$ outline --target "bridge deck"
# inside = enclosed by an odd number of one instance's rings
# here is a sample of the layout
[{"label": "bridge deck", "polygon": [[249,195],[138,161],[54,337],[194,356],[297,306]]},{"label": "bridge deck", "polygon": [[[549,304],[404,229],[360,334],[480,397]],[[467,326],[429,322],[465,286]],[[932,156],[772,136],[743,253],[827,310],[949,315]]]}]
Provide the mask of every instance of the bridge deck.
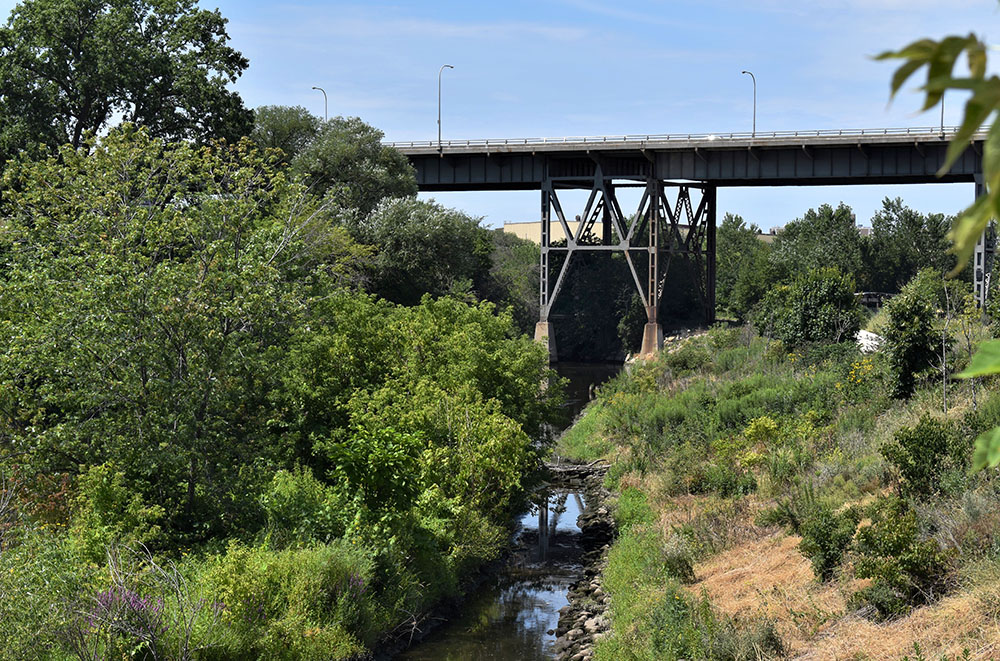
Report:
[{"label": "bridge deck", "polygon": [[851,129],[715,134],[626,135],[589,137],[462,140],[432,141],[386,143],[406,154],[417,169],[418,186],[423,190],[537,190],[547,178],[567,186],[590,180],[598,161],[606,173],[625,179],[644,179],[651,176],[664,180],[699,181],[718,186],[971,182],[981,171],[981,142],[984,136],[979,134],[945,177],[938,177],[953,128],[937,128]]}]

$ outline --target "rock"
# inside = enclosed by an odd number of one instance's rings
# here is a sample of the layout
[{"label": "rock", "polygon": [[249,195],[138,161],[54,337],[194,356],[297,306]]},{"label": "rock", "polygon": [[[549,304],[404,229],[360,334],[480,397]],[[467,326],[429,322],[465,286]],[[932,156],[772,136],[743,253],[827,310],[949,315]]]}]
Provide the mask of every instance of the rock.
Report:
[{"label": "rock", "polygon": [[571,641],[575,641],[578,638],[584,634],[583,629],[575,628],[566,633],[566,638]]}]

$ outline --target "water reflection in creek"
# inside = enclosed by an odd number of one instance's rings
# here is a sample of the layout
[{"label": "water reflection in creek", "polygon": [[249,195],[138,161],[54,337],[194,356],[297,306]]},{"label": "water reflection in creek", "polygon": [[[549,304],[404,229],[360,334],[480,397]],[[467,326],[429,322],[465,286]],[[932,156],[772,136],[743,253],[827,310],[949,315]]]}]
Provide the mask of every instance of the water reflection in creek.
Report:
[{"label": "water reflection in creek", "polygon": [[539,502],[523,518],[509,567],[470,596],[465,603],[460,617],[438,628],[428,638],[396,658],[407,661],[538,661],[552,659],[555,635],[548,633],[556,628],[559,609],[566,605],[568,588],[582,575],[577,518],[585,504],[579,493],[555,490],[539,495]]}]

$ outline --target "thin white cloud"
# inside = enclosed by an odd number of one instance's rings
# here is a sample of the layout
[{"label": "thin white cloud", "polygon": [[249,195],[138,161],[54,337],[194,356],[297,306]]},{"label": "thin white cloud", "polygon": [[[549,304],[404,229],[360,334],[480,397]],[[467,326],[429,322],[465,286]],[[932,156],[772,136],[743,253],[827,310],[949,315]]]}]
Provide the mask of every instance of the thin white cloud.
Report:
[{"label": "thin white cloud", "polygon": [[563,0],[563,4],[576,9],[580,11],[647,25],[651,24],[675,27],[681,27],[688,24],[670,17],[670,9],[668,4],[656,3],[656,6],[650,7],[645,11],[639,11],[625,8],[619,5],[615,5],[589,0]]},{"label": "thin white cloud", "polygon": [[245,23],[240,26],[246,33],[259,37],[271,36],[284,38],[295,34],[299,40],[305,37],[345,37],[353,40],[370,38],[378,40],[416,38],[427,40],[441,39],[482,41],[487,40],[501,41],[525,38],[538,38],[551,41],[570,42],[585,39],[590,31],[584,28],[559,26],[540,23],[513,21],[501,21],[494,23],[456,22],[419,18],[394,18],[355,16],[331,18],[310,15],[298,17],[294,25],[284,22],[278,25],[268,22]]}]

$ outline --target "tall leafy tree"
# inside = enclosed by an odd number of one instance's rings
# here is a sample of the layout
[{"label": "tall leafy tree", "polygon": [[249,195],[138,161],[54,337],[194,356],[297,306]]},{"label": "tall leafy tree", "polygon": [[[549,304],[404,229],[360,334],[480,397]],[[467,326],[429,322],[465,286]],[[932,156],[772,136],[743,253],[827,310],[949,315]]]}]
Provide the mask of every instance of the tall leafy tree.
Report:
[{"label": "tall leafy tree", "polygon": [[838,342],[852,340],[859,330],[861,315],[860,308],[854,295],[855,283],[852,276],[840,273],[835,267],[813,269],[797,275],[788,283],[771,288],[753,313],[753,322],[762,333],[780,339],[789,346],[799,345],[810,342]]},{"label": "tall leafy tree", "polygon": [[868,249],[868,257],[871,286],[876,291],[897,292],[923,268],[931,268],[943,274],[953,268],[956,260],[948,251],[950,244],[947,235],[953,220],[941,214],[923,214],[905,206],[900,198],[884,198],[881,209],[872,218],[872,233]]},{"label": "tall leafy tree", "polygon": [[857,276],[859,286],[865,287],[867,283],[861,279],[863,263],[862,240],[855,224],[855,217],[850,207],[842,203],[835,208],[825,203],[816,209],[809,209],[801,218],[787,224],[774,242],[772,258],[790,277],[816,268],[835,267],[842,273]]},{"label": "tall leafy tree", "polygon": [[531,332],[539,318],[539,246],[535,243],[499,229],[494,229],[491,234],[493,244],[488,284],[484,291],[485,297],[503,307],[510,306],[517,325],[523,332]]},{"label": "tall leafy tree", "polygon": [[718,304],[742,320],[754,304],[762,298],[772,283],[772,271],[767,258],[771,248],[760,239],[761,230],[754,224],[748,224],[741,216],[727,213],[717,231],[717,265],[716,292]]},{"label": "tall leafy tree", "polygon": [[254,109],[254,125],[251,137],[260,147],[279,149],[284,153],[284,161],[288,162],[309,145],[319,132],[322,124],[320,119],[301,106],[264,105]]},{"label": "tall leafy tree", "polygon": [[492,241],[489,231],[480,226],[479,221],[459,211],[445,208],[431,201],[403,198],[386,200],[351,229],[355,238],[362,243],[374,246],[377,251],[367,270],[371,292],[389,300],[406,305],[416,305],[425,293],[436,297],[452,293],[456,294],[475,293],[481,299],[491,265]]},{"label": "tall leafy tree", "polygon": [[292,170],[304,176],[309,189],[318,194],[328,194],[343,207],[356,210],[358,217],[362,218],[372,211],[383,198],[415,196],[417,190],[415,172],[405,156],[396,150],[381,143],[383,133],[355,117],[336,117],[323,124],[318,134],[292,161]]},{"label": "tall leafy tree", "polygon": [[272,157],[259,155],[247,142],[210,150],[152,139],[145,131],[127,127],[77,151],[65,146],[57,156],[38,163],[13,166],[5,173],[6,225],[2,238],[10,268],[0,295],[0,452],[13,452],[39,472],[68,471],[109,461],[127,469],[127,479],[148,498],[164,507],[172,527],[186,528],[195,536],[245,516],[252,466],[262,466],[278,452],[267,431],[270,391],[276,387],[288,336],[307,317],[310,297],[322,295],[358,256],[353,243],[322,205],[280,174]]},{"label": "tall leafy tree", "polygon": [[248,60],[228,45],[227,22],[218,11],[199,9],[196,0],[25,0],[14,9],[0,33],[0,163],[22,150],[67,143],[79,148],[88,132],[99,132],[118,119],[144,126],[155,136],[175,140],[234,139],[249,133],[252,117],[235,91],[226,88],[248,67]]}]

